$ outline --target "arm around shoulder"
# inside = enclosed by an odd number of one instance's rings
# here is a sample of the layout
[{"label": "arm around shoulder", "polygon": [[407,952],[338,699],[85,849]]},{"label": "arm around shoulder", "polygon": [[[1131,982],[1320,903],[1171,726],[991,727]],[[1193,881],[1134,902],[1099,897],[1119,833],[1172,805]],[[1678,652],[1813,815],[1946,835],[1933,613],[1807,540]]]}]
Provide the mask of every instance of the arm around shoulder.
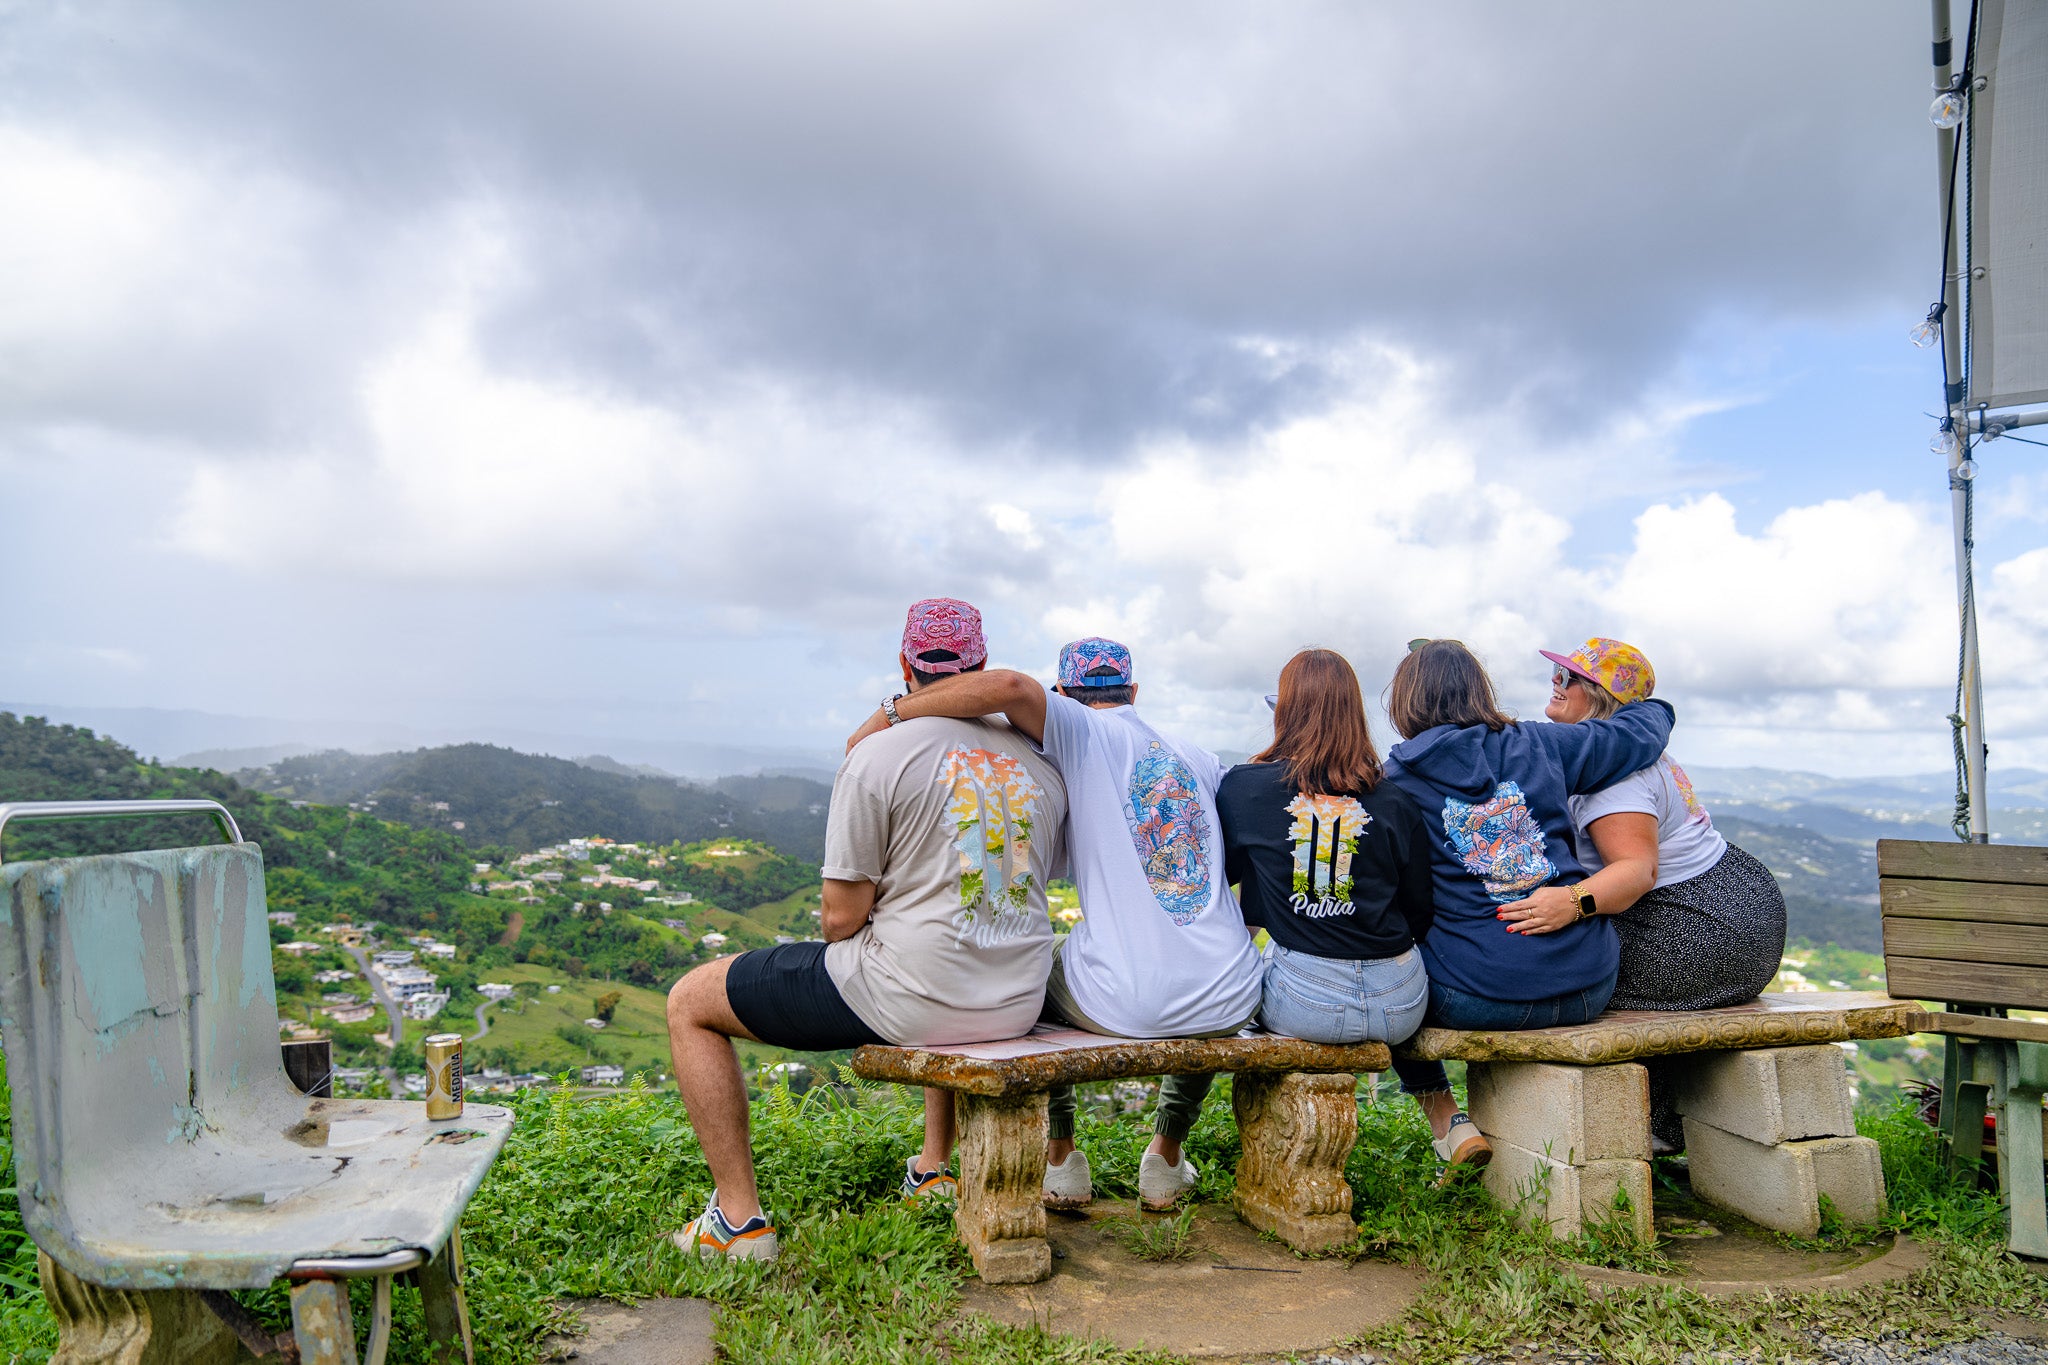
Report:
[{"label": "arm around shoulder", "polygon": [[1573,796],[1599,791],[1631,773],[1651,765],[1663,753],[1675,722],[1675,712],[1668,702],[1652,699],[1624,705],[1609,718],[1544,727],[1556,743],[1565,773],[1567,789]]},{"label": "arm around shoulder", "polygon": [[926,716],[940,716],[971,719],[1002,713],[1011,725],[1036,744],[1043,739],[1048,696],[1043,685],[1029,675],[1012,670],[991,670],[980,672],[957,674],[919,689],[895,702],[899,715],[905,719]]}]

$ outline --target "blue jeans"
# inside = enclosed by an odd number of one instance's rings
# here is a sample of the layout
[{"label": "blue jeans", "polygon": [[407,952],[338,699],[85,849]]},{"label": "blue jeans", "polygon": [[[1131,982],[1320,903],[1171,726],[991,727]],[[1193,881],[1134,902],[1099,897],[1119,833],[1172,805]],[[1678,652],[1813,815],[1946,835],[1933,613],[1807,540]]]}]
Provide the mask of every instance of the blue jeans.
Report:
[{"label": "blue jeans", "polygon": [[1368,1041],[1402,1043],[1420,1027],[1430,999],[1430,984],[1418,950],[1412,947],[1397,957],[1359,960],[1325,958],[1288,949],[1270,941],[1263,955],[1263,978],[1260,1023],[1267,1031],[1323,1044],[1348,1045]]},{"label": "blue jeans", "polygon": [[[1426,1021],[1431,1027],[1490,1031],[1536,1029],[1587,1023],[1604,1011],[1617,979],[1612,974],[1589,988],[1535,1001],[1503,1001],[1461,991],[1433,979],[1430,983],[1430,1004]],[[1450,1085],[1442,1062],[1408,1060],[1397,1057],[1393,1063],[1404,1093],[1415,1095],[1447,1091]]]}]

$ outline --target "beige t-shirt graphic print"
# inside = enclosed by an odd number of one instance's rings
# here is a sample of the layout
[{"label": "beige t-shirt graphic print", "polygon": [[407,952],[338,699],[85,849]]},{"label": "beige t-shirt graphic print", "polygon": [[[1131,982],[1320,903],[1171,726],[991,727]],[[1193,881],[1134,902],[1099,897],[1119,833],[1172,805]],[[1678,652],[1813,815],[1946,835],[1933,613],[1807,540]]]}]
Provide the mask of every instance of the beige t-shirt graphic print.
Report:
[{"label": "beige t-shirt graphic print", "polygon": [[875,881],[878,895],[871,922],[853,937],[827,947],[825,965],[849,1007],[882,1037],[898,1043],[934,1045],[1019,1036],[1036,1022],[1050,965],[1052,931],[1044,893],[1052,869],[1059,865],[1067,791],[1055,767],[1002,721],[919,718],[866,739],[847,756],[834,783],[822,873],[829,879]]},{"label": "beige t-shirt graphic print", "polygon": [[953,844],[959,859],[959,911],[954,920],[959,936],[984,949],[1029,933],[1033,927],[1032,895],[1037,892],[1038,919],[1046,919],[1043,881],[1034,877],[1030,858],[1034,829],[1046,796],[1020,759],[998,749],[953,747],[948,753],[940,774],[952,792],[949,813],[957,833]]}]

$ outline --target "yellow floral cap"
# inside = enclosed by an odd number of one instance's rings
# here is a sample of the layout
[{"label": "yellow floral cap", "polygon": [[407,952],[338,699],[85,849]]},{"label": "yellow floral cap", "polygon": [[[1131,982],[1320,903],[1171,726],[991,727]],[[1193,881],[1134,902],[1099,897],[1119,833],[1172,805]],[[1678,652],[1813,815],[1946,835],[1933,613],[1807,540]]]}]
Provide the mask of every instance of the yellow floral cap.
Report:
[{"label": "yellow floral cap", "polygon": [[1636,647],[1618,640],[1594,637],[1568,656],[1539,650],[1543,657],[1572,673],[1598,684],[1624,703],[1646,700],[1654,694],[1655,673],[1648,659]]}]

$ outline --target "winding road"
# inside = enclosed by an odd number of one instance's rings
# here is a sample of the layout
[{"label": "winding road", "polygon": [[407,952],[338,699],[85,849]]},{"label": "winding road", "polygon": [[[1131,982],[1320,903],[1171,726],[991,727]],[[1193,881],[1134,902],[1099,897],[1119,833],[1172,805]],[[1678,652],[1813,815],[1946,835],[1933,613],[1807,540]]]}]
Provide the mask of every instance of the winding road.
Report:
[{"label": "winding road", "polygon": [[483,1039],[489,1032],[490,1026],[485,1016],[486,1012],[496,1001],[487,1000],[477,1006],[474,1012],[478,1030],[468,1040],[472,1042]]},{"label": "winding road", "polygon": [[394,1045],[402,1041],[404,1020],[402,1007],[387,993],[380,978],[372,971],[367,955],[359,948],[343,945],[345,949],[356,962],[374,997],[385,1009],[389,1022],[389,1035]]}]

